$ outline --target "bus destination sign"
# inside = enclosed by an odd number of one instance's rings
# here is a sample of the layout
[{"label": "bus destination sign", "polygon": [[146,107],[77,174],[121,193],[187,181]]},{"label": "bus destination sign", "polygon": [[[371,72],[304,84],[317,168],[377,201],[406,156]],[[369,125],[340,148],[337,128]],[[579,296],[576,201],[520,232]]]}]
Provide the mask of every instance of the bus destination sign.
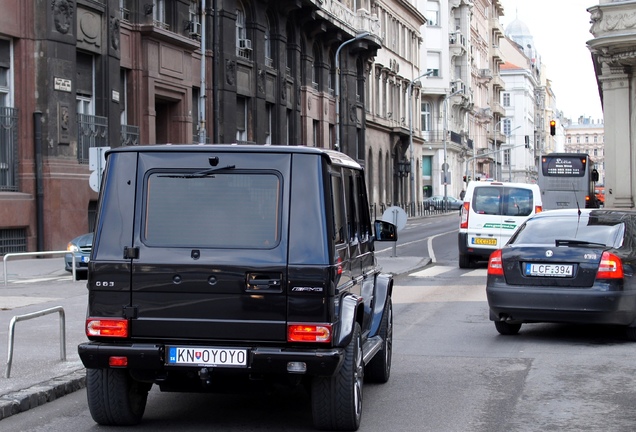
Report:
[{"label": "bus destination sign", "polygon": [[584,176],[586,171],[585,161],[577,157],[566,158],[562,157],[557,157],[551,158],[548,156],[544,156],[545,161],[542,165],[544,176],[558,176],[577,177]]}]

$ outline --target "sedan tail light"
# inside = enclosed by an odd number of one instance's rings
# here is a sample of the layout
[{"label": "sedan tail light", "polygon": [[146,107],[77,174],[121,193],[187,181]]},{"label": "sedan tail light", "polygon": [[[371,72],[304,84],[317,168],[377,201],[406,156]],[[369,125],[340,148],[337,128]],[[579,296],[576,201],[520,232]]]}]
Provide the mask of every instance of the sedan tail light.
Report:
[{"label": "sedan tail light", "polygon": [[504,275],[503,269],[502,256],[502,250],[497,250],[492,252],[489,259],[487,271],[487,275],[500,276]]},{"label": "sedan tail light", "polygon": [[622,279],[624,276],[623,268],[621,259],[617,256],[609,252],[605,251],[602,255],[596,277],[596,279]]}]

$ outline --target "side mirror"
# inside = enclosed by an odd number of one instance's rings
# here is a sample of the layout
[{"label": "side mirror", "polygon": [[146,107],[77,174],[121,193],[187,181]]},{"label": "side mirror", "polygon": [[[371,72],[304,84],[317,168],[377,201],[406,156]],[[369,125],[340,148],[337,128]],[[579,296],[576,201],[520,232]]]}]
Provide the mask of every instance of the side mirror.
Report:
[{"label": "side mirror", "polygon": [[593,182],[597,182],[599,179],[599,174],[597,170],[595,169],[593,169],[591,173],[591,178]]},{"label": "side mirror", "polygon": [[379,220],[374,221],[375,241],[397,241],[397,227],[393,224],[385,221]]}]

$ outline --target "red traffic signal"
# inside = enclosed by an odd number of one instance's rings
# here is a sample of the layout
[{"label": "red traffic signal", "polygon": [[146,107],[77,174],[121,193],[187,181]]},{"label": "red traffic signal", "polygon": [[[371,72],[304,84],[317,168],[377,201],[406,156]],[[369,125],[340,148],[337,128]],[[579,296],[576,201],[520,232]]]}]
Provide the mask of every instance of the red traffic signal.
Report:
[{"label": "red traffic signal", "polygon": [[550,135],[554,136],[556,133],[556,121],[554,120],[550,120]]}]

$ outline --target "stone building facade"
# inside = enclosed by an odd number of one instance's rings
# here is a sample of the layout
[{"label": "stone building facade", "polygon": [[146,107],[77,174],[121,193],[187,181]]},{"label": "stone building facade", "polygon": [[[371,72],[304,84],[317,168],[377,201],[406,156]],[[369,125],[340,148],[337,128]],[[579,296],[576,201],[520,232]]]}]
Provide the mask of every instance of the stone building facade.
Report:
[{"label": "stone building facade", "polygon": [[[69,239],[93,229],[98,194],[100,157],[95,148],[162,143],[224,143],[316,146],[341,149],[367,167],[369,189],[377,209],[398,203],[405,204],[415,191],[400,170],[404,170],[410,135],[404,118],[409,111],[408,84],[420,74],[418,48],[423,42],[419,30],[426,18],[410,3],[366,1],[307,0],[274,3],[257,0],[0,0],[0,122],[0,253],[64,249]],[[414,162],[419,171],[420,145]],[[385,48],[388,55],[377,55]]]}]

